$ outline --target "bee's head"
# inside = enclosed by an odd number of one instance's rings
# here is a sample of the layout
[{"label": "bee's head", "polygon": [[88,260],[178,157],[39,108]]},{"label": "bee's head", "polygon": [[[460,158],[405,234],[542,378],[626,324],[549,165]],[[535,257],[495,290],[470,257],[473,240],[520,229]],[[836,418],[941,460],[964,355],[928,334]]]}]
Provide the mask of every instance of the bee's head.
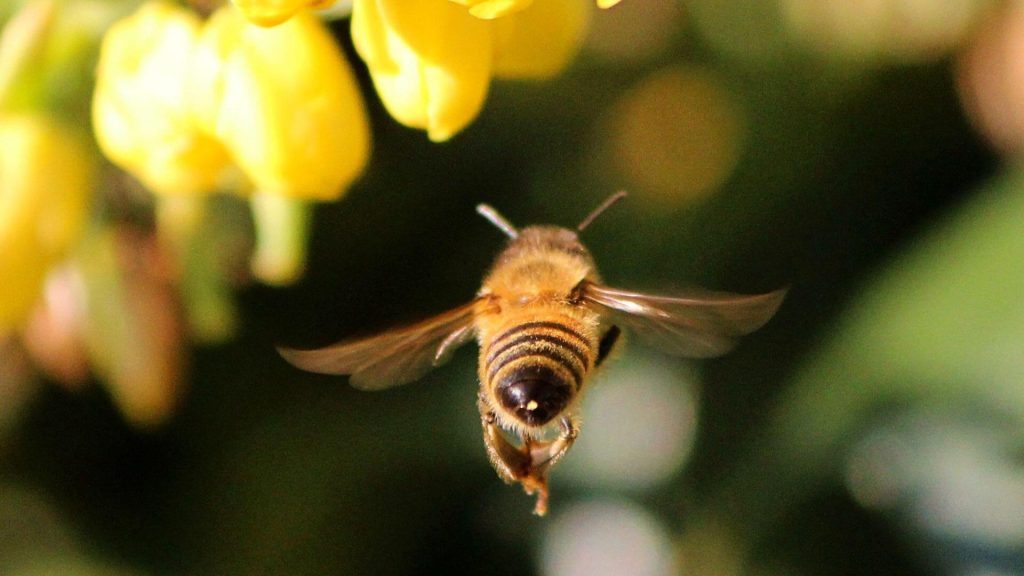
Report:
[{"label": "bee's head", "polygon": [[510,242],[509,249],[516,245],[520,250],[541,251],[551,251],[560,252],[580,257],[588,261],[592,260],[590,253],[581,241],[576,231],[562,227],[546,225],[537,225],[523,228],[517,237]]},{"label": "bee's head", "polygon": [[565,410],[572,398],[572,388],[558,373],[544,365],[533,364],[521,367],[502,377],[495,390],[497,398],[505,410],[522,423],[532,427],[543,426]]}]

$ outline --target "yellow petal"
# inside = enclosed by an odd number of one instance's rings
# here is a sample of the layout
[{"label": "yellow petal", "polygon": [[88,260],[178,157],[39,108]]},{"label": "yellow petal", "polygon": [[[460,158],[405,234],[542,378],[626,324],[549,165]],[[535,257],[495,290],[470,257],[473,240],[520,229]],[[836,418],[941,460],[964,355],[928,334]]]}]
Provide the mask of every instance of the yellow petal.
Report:
[{"label": "yellow petal", "polygon": [[473,120],[482,108],[490,83],[493,43],[491,23],[472,17],[462,8],[446,0],[354,0],[352,19],[352,36],[357,50],[368,66],[377,91],[390,114],[403,125],[426,130],[430,139],[436,141],[447,140]]},{"label": "yellow petal", "polygon": [[31,69],[39,70],[47,47],[47,41],[52,31],[57,11],[57,5],[51,1],[40,0],[26,3],[17,10],[3,26],[0,32],[0,107],[6,107],[11,105],[12,96],[25,81],[26,73]]},{"label": "yellow petal", "polygon": [[231,0],[238,7],[251,22],[261,26],[274,26],[287,20],[305,6],[307,0]]},{"label": "yellow petal", "polygon": [[289,19],[299,11],[306,8],[324,8],[333,4],[335,0],[231,0],[242,11],[247,19],[258,25],[268,27],[277,25]]},{"label": "yellow petal", "polygon": [[333,37],[317,18],[304,11],[279,26],[265,29],[249,24],[234,8],[226,7],[214,14],[204,29],[196,55],[190,105],[205,130],[221,141],[257,190],[306,199],[330,200],[338,198],[366,164],[370,145],[370,134],[361,98],[353,76]]},{"label": "yellow petal", "polygon": [[88,209],[92,183],[92,166],[83,143],[62,126],[39,116],[0,117],[0,207],[0,283],[3,287],[0,299],[0,330],[20,322],[37,297],[48,269],[67,252],[80,236]]},{"label": "yellow petal", "polygon": [[535,0],[530,8],[493,22],[497,36],[495,52],[494,75],[505,78],[547,78],[560,72],[569,64],[579,51],[585,37],[589,22],[590,6],[585,0]]},{"label": "yellow petal", "polygon": [[622,0],[597,0],[597,4],[599,8],[604,9],[610,8],[618,4]]},{"label": "yellow petal", "polygon": [[167,194],[207,192],[215,188],[230,159],[216,141],[203,134],[188,113],[185,103],[185,93],[190,55],[198,36],[200,22],[194,14],[169,3],[156,1],[147,3],[132,15],[118,22],[108,30],[102,43],[92,110],[94,131],[101,150],[116,164],[132,173],[154,192]]},{"label": "yellow petal", "polygon": [[456,3],[468,7],[470,14],[478,18],[485,19],[492,19],[497,18],[511,14],[527,8],[534,0],[450,0]]}]

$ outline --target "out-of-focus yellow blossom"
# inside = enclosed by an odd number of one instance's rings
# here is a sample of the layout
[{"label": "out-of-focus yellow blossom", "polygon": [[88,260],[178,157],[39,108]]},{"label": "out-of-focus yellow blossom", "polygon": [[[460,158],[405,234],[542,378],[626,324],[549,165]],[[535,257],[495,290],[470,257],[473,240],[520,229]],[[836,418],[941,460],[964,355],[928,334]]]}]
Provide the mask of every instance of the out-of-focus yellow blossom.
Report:
[{"label": "out-of-focus yellow blossom", "polygon": [[473,17],[464,7],[448,0],[420,0],[412,3],[401,0],[354,0],[352,14],[352,36],[357,50],[369,67],[376,89],[389,113],[402,124],[426,130],[431,141],[448,140],[475,118],[483,105],[492,76],[520,78],[547,77],[563,69],[577,52],[583,40],[589,13],[582,0],[534,0],[513,14],[491,20]]},{"label": "out-of-focus yellow blossom", "polygon": [[286,284],[296,280],[304,267],[308,212],[305,200],[336,200],[365,167],[370,149],[370,132],[359,91],[350,68],[326,27],[309,12],[300,12],[285,23],[269,29],[250,24],[239,11],[229,6],[214,14],[204,28],[195,56],[190,106],[205,130],[222,142],[248,179],[255,193],[251,200],[257,235],[251,270],[263,281],[273,284]]},{"label": "out-of-focus yellow blossom", "polygon": [[[281,25],[267,28],[254,25],[234,6],[221,7],[205,24],[189,11],[155,0],[114,26],[104,39],[93,111],[97,137],[108,156],[162,196],[161,206],[181,203],[169,197],[223,188],[253,195],[253,211],[258,236],[252,269],[261,280],[277,284],[293,281],[302,269],[309,200],[336,200],[365,167],[370,150],[370,131],[356,81],[334,39],[324,25],[309,12],[301,11]],[[188,222],[175,224],[170,209],[160,224],[172,223],[170,234],[180,246],[188,245],[192,227]],[[268,218],[268,204],[281,208]]]},{"label": "out-of-focus yellow blossom", "polygon": [[0,303],[0,330],[12,327],[22,321],[39,295],[46,274],[51,266],[60,259],[80,235],[87,212],[92,180],[92,167],[84,144],[66,128],[44,117],[35,115],[0,116],[0,205]]},{"label": "out-of-focus yellow blossom", "polygon": [[363,104],[351,70],[325,25],[305,11],[273,29],[251,25],[238,10],[228,6],[214,14],[203,29],[193,63],[193,80],[190,107],[205,132],[221,142],[258,191],[294,198],[317,200],[336,200],[365,167],[370,149],[370,133]]},{"label": "out-of-focus yellow blossom", "polygon": [[597,4],[599,8],[605,9],[610,8],[618,4],[622,0],[597,0]]},{"label": "out-of-focus yellow blossom", "polygon": [[356,49],[369,67],[376,89],[389,113],[402,124],[426,130],[430,139],[436,141],[447,140],[475,118],[483,104],[490,83],[493,43],[489,23],[472,17],[462,8],[445,0],[424,0],[411,3],[376,0],[354,0],[351,28]]},{"label": "out-of-focus yellow blossom", "polygon": [[258,25],[268,27],[277,25],[289,19],[301,10],[308,8],[315,9],[325,8],[334,4],[334,0],[231,0],[239,8],[250,21]]},{"label": "out-of-focus yellow blossom", "polygon": [[551,77],[562,71],[575,56],[585,38],[588,27],[590,7],[585,2],[574,0],[537,0],[530,8],[493,22],[495,36],[494,73],[498,78],[515,79],[542,79]]},{"label": "out-of-focus yellow blossom", "polygon": [[34,2],[30,2],[21,7],[5,25],[0,33],[0,107],[9,105],[11,95],[19,81],[24,79],[30,67],[38,67],[55,18],[56,8],[52,0],[41,0]]},{"label": "out-of-focus yellow blossom", "polygon": [[134,175],[154,192],[161,194],[192,194],[214,190],[231,162],[224,147],[209,135],[204,133],[190,114],[186,98],[191,55],[200,33],[201,23],[198,17],[186,9],[167,2],[149,1],[133,14],[113,25],[103,38],[93,101],[93,124],[97,140],[104,153],[115,163]]}]

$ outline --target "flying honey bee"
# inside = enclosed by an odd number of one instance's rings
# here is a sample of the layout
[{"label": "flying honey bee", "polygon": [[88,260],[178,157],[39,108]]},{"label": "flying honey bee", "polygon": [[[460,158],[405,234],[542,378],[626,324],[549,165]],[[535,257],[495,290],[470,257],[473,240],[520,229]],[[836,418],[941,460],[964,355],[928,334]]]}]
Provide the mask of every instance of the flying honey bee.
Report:
[{"label": "flying honey bee", "polygon": [[646,342],[673,355],[698,358],[718,356],[732,348],[736,338],[762,327],[782,304],[784,289],[760,295],[741,295],[703,291],[667,297],[608,287],[600,279],[592,256],[577,235],[626,193],[618,192],[595,209],[574,229],[541,225],[517,229],[489,205],[480,204],[476,210],[510,238],[496,260],[473,301],[422,322],[363,339],[348,341],[313,350],[279,349],[284,359],[304,370],[326,374],[349,375],[351,384],[359,390],[378,390],[414,381],[431,369],[446,362],[457,348],[475,336],[479,344],[479,390],[477,400],[487,454],[498,475],[507,483],[520,482],[527,494],[537,494],[534,513],[544,516],[548,506],[548,472],[568,451],[579,434],[579,402],[591,374],[607,359],[624,328],[631,331]]}]

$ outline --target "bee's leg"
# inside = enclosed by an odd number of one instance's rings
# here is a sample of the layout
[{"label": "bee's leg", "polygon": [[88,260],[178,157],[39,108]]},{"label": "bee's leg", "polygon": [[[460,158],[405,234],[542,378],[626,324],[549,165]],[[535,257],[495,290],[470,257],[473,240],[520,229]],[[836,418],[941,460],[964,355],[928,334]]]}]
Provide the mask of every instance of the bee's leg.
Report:
[{"label": "bee's leg", "polygon": [[618,326],[612,325],[602,336],[599,342],[597,360],[596,358],[595,366],[600,366],[613,349],[621,334],[621,331]]},{"label": "bee's leg", "polygon": [[524,490],[527,495],[532,495],[536,494],[537,497],[533,513],[538,516],[544,516],[547,512],[549,496],[549,490],[547,480],[547,468],[533,470],[528,476],[520,480]]},{"label": "bee's leg", "polygon": [[574,415],[561,417],[559,422],[561,433],[557,439],[541,447],[535,447],[531,452],[531,458],[534,469],[546,469],[555,465],[568,451],[574,443],[578,435],[580,424],[579,419]]},{"label": "bee's leg", "polygon": [[573,444],[578,435],[579,421],[575,416],[564,416],[560,420],[561,433],[557,439],[551,442],[543,443],[526,443],[531,463],[531,468],[528,476],[519,480],[528,494],[537,494],[537,499],[534,510],[535,514],[542,516],[546,514],[549,494],[547,475],[552,466],[560,460]]},{"label": "bee's leg", "polygon": [[483,437],[487,453],[492,465],[501,479],[507,483],[518,481],[529,475],[532,461],[526,444],[521,449],[510,443],[496,423],[496,416],[485,400],[481,393],[478,398],[478,407],[480,411]]}]

